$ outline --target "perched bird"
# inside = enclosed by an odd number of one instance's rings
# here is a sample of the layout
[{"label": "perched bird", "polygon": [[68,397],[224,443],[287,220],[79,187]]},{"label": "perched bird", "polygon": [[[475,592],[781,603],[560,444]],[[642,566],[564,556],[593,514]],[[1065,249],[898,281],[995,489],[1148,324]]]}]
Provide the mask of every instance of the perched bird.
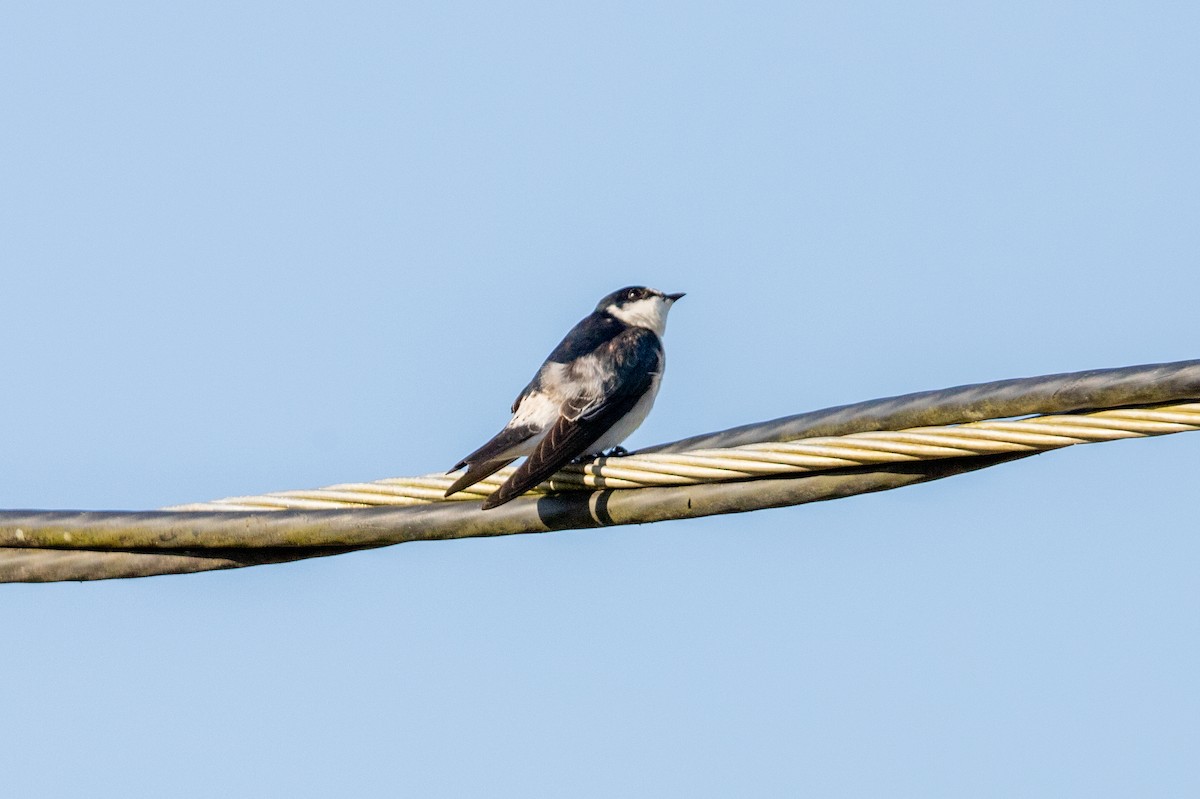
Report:
[{"label": "perched bird", "polygon": [[657,394],[665,363],[662,340],[668,311],[684,293],[668,294],[641,286],[623,288],[604,297],[593,312],[580,321],[560,342],[512,405],[512,418],[496,436],[455,465],[448,473],[468,468],[446,491],[446,497],[477,483],[522,456],[528,456],[509,479],[483,501],[483,509],[495,508],[531,489],[577,458],[602,453],[617,446],[645,420]]}]

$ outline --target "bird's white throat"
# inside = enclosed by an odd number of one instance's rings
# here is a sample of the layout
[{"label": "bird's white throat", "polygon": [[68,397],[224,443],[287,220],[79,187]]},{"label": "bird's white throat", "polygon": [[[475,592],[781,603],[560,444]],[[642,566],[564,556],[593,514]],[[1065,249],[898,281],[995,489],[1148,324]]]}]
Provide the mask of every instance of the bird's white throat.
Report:
[{"label": "bird's white throat", "polygon": [[660,336],[664,335],[667,316],[673,303],[669,298],[652,296],[631,302],[620,304],[612,304],[606,307],[605,311],[614,317],[627,324],[646,328],[653,331]]}]

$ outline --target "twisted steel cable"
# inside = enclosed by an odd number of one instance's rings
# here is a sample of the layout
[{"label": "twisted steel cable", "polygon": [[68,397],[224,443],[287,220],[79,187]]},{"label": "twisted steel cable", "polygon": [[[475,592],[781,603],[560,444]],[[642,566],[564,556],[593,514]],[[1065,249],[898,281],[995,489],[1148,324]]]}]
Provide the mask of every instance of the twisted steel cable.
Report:
[{"label": "twisted steel cable", "polygon": [[[443,475],[350,484],[148,512],[0,511],[0,581],[86,580],[201,571],[287,561],[409,541],[512,534],[677,519],[826,500],[938,479],[1073,444],[1200,430],[1200,361],[1192,361],[1001,381],[858,403],[686,439],[618,459],[603,459],[564,470],[535,494],[483,513],[475,503],[437,501],[451,479]],[[475,490],[475,498],[489,491],[486,481]]]},{"label": "twisted steel cable", "polygon": [[[645,452],[617,458],[600,457],[588,463],[568,466],[533,492],[616,489],[690,485],[903,462],[1042,451],[1080,444],[1200,430],[1200,403],[1176,403],[1157,406],[970,423],[808,438],[789,442],[771,442],[679,452]],[[405,506],[447,501],[443,494],[454,478],[448,475],[433,474],[410,478],[392,478],[366,483],[347,483],[316,489],[283,491],[172,507],[166,510],[215,511],[313,510],[355,507]],[[512,466],[448,499],[475,500],[488,495],[513,472]]]}]

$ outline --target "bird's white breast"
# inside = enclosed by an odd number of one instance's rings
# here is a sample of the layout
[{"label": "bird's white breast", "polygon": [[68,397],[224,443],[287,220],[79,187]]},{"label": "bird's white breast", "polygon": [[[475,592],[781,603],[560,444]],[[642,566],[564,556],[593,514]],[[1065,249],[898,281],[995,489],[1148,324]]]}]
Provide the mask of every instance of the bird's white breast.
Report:
[{"label": "bird's white breast", "polygon": [[652,384],[641,398],[627,414],[619,420],[589,448],[592,452],[599,453],[619,445],[641,425],[647,417],[653,405],[661,383],[661,373],[654,376]]}]

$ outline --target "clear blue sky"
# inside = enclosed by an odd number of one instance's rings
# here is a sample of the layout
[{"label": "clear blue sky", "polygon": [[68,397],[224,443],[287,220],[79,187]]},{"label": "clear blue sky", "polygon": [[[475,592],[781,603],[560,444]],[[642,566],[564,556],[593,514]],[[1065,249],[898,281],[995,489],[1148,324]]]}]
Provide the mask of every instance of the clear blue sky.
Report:
[{"label": "clear blue sky", "polygon": [[[604,292],[634,282],[689,293],[671,315],[665,388],[632,447],[854,400],[1000,378],[1200,357],[1196,328],[1200,241],[1200,11],[1187,4],[307,3],[25,4],[7,9],[0,33],[0,310],[0,508],[136,508],[444,469],[492,433],[541,358]],[[1200,553],[1195,494],[1200,435],[1077,448],[934,484],[821,505],[644,527],[414,545],[277,567],[112,583],[1,587],[0,769],[8,796],[585,796],[1194,796],[1200,794]]]}]

